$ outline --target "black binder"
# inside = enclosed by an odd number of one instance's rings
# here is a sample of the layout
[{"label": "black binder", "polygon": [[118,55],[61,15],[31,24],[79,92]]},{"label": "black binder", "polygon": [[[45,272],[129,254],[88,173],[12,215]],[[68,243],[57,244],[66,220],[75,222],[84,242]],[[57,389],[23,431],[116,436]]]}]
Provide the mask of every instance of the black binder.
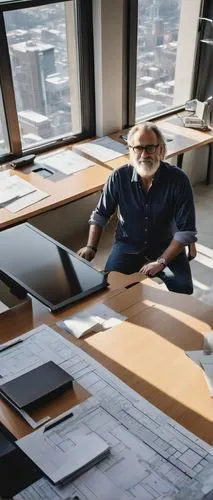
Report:
[{"label": "black binder", "polygon": [[52,361],[49,361],[38,367],[0,386],[0,394],[9,401],[16,405],[18,409],[28,411],[35,407],[37,407],[42,404],[55,397],[63,391],[71,387],[72,387],[73,379],[74,378]]}]

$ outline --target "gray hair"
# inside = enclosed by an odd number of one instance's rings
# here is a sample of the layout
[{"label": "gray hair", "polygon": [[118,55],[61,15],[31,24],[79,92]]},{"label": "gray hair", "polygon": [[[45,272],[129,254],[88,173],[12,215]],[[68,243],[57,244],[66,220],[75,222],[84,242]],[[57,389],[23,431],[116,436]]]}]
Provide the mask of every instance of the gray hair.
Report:
[{"label": "gray hair", "polygon": [[153,132],[156,136],[159,142],[159,144],[163,146],[162,159],[165,157],[166,153],[166,143],[164,137],[162,133],[155,123],[151,122],[144,122],[144,123],[133,126],[129,131],[127,139],[128,145],[132,145],[132,140],[136,132],[144,130]]}]

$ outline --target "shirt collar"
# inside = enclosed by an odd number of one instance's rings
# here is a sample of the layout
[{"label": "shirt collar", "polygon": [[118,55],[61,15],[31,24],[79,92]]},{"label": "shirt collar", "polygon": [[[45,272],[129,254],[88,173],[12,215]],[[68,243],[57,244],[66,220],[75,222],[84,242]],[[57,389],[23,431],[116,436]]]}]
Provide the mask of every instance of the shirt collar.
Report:
[{"label": "shirt collar", "polygon": [[[160,165],[158,169],[154,175],[153,178],[153,183],[159,182],[161,177],[162,177],[163,171],[163,165],[162,161],[160,161]],[[132,175],[131,182],[139,182],[140,184],[140,176],[134,166],[133,168],[132,166],[133,170]]]}]

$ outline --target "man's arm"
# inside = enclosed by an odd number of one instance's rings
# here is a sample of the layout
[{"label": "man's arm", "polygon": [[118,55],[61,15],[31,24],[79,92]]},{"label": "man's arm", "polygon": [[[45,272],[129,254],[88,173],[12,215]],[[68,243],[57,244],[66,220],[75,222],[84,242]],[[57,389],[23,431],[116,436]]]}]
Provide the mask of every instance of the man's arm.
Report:
[{"label": "man's arm", "polygon": [[114,171],[109,178],[103,189],[100,199],[96,208],[92,213],[89,220],[90,227],[88,236],[87,245],[78,251],[78,255],[87,260],[91,261],[95,256],[100,238],[104,227],[105,227],[109,220],[111,216],[115,211],[118,203],[117,184],[117,173],[118,172]]},{"label": "man's arm", "polygon": [[[188,177],[181,171],[181,176],[183,177],[179,183],[175,194],[174,205],[174,215],[176,226],[176,230],[173,238],[169,245],[159,257],[156,261],[145,264],[140,271],[150,276],[154,276],[164,269],[164,267],[176,257],[184,248],[184,247],[193,243],[197,240],[196,236],[195,217],[195,209],[192,189]],[[159,263],[160,258],[161,259],[165,260],[165,263]]]},{"label": "man's arm", "polygon": [[154,276],[164,269],[164,267],[178,255],[184,249],[185,245],[174,239],[173,239],[169,245],[165,250],[159,257],[159,259],[165,259],[165,264],[161,262],[160,264],[158,260],[145,264],[140,270],[140,271],[149,276]]},{"label": "man's arm", "polygon": [[100,226],[93,224],[90,225],[90,226],[87,244],[86,246],[82,248],[78,251],[78,255],[87,260],[90,261],[94,259],[97,249],[98,245],[102,232],[103,228]]}]

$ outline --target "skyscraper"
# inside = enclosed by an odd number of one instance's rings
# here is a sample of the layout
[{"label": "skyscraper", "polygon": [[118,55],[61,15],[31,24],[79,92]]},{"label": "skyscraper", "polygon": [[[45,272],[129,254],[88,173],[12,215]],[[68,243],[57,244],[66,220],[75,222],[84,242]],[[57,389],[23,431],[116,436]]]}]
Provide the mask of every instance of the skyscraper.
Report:
[{"label": "skyscraper", "polygon": [[43,115],[47,115],[46,78],[47,76],[56,72],[55,65],[54,47],[51,45],[38,42],[28,41],[12,45],[11,48],[11,54],[13,61],[13,67],[15,72],[14,79],[16,91],[19,97],[19,111],[26,110],[32,110]]}]

